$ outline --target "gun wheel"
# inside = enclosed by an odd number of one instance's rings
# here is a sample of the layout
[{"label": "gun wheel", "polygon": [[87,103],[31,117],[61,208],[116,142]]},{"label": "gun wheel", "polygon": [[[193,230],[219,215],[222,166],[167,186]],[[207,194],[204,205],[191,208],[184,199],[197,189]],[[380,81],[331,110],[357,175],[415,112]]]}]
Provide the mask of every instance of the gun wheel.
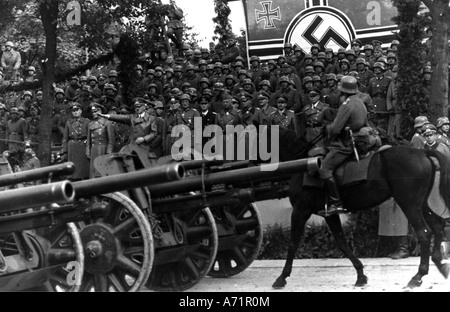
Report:
[{"label": "gun wheel", "polygon": [[214,214],[219,234],[219,249],[213,265],[208,274],[210,277],[223,278],[233,276],[238,274],[245,270],[258,256],[262,243],[263,235],[260,215],[254,204],[249,204],[244,206],[230,207],[219,210],[214,210]]},{"label": "gun wheel", "polygon": [[85,252],[85,272],[81,286],[81,291],[96,291],[105,292],[109,291],[126,292],[140,291],[151,273],[154,255],[153,237],[148,219],[133,201],[121,193],[102,194],[101,199],[109,203],[110,211],[107,216],[94,220],[90,223],[85,222],[80,224],[81,229],[80,233]]},{"label": "gun wheel", "polygon": [[160,226],[163,232],[159,241],[159,245],[156,250],[156,258],[154,268],[146,286],[151,290],[160,291],[182,291],[190,288],[201,280],[209,272],[217,253],[218,241],[216,225],[211,211],[207,208],[202,210],[190,211],[183,211],[158,216],[161,220]]}]

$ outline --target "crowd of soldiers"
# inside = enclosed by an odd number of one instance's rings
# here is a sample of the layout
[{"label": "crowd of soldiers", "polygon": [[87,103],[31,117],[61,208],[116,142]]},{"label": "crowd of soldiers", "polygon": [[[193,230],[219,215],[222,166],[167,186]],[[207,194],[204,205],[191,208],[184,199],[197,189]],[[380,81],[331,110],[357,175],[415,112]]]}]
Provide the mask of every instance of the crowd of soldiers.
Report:
[{"label": "crowd of soldiers", "polygon": [[[321,49],[320,45],[313,45],[306,55],[301,48],[288,43],[284,44],[284,53],[275,60],[263,61],[257,56],[251,56],[248,63],[241,56],[235,39],[229,39],[225,47],[216,46],[213,50],[194,48],[184,43],[181,53],[176,56],[160,50],[156,59],[143,61],[135,66],[129,90],[134,96],[132,105],[127,105],[123,98],[123,86],[118,80],[118,71],[113,69],[104,74],[85,76],[74,76],[64,85],[55,86],[53,93],[53,120],[51,141],[53,146],[60,147],[61,160],[70,160],[80,164],[73,179],[82,179],[96,176],[91,163],[96,156],[106,153],[117,152],[132,142],[142,152],[159,157],[170,154],[174,138],[170,137],[174,126],[182,124],[194,130],[194,117],[202,117],[202,126],[217,125],[225,131],[227,125],[278,125],[296,131],[297,135],[311,141],[319,134],[325,122],[332,122],[333,114],[324,114],[325,110],[337,112],[340,102],[340,92],[338,86],[343,76],[354,76],[358,81],[358,95],[364,102],[369,113],[368,118],[386,140],[393,140],[401,138],[399,123],[401,109],[397,104],[394,78],[397,70],[397,50],[399,42],[394,39],[387,50],[383,50],[378,40],[363,46],[358,39],[353,40],[349,50]],[[36,90],[0,97],[0,152],[6,151],[13,153],[27,141],[35,149],[38,143],[39,116],[42,105],[42,91]],[[423,87],[428,88],[432,70],[428,65],[424,70]],[[35,69],[31,66],[24,71],[27,81],[35,81]]]}]

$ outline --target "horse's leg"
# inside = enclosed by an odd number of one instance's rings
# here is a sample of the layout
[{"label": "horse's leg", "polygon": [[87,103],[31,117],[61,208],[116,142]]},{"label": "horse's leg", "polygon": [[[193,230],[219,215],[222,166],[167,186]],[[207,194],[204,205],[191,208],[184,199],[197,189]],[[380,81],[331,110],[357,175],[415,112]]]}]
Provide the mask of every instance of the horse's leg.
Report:
[{"label": "horse's leg", "polygon": [[286,278],[290,276],[292,269],[293,261],[300,242],[302,236],[304,232],[305,225],[312,213],[304,211],[307,210],[300,207],[307,208],[297,203],[293,206],[293,210],[291,216],[291,222],[290,239],[287,256],[286,260],[285,265],[281,274],[272,285],[273,288],[283,288],[286,284]]},{"label": "horse's leg", "polygon": [[365,276],[363,270],[364,267],[360,260],[354,255],[353,251],[349,248],[343,229],[341,221],[339,215],[331,215],[325,219],[334,237],[339,248],[344,254],[348,258],[349,258],[357,272],[357,280],[354,286],[363,286],[367,284],[368,280],[367,276]]},{"label": "horse's leg", "polygon": [[[430,228],[425,221],[421,209],[413,209],[411,206],[407,209],[402,209],[411,225],[416,233],[420,246],[420,253],[421,251],[419,269],[416,275],[415,274],[406,286],[412,288],[421,286],[422,282],[422,277],[428,274],[429,268],[430,249],[432,232]],[[403,204],[398,200],[397,202],[401,208]]]},{"label": "horse's leg", "polygon": [[431,257],[433,261],[441,273],[445,278],[448,278],[450,269],[449,265],[446,263],[442,264],[442,254],[440,248],[444,233],[445,224],[445,220],[441,218],[429,211],[424,213],[424,218],[428,225],[432,228],[432,232],[434,237],[434,244],[432,253]]}]

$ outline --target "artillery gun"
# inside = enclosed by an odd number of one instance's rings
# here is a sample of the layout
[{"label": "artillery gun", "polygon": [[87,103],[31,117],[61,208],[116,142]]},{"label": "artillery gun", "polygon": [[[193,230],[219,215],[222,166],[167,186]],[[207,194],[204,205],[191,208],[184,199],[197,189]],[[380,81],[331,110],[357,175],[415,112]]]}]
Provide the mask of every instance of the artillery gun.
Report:
[{"label": "artillery gun", "polygon": [[[119,291],[137,291],[142,287],[151,272],[153,257],[152,233],[148,220],[141,210],[133,202],[118,191],[155,183],[181,179],[184,175],[184,170],[178,163],[162,167],[145,169],[140,171],[122,175],[75,182],[64,181],[6,190],[0,193],[1,211],[0,221],[1,249],[5,255],[7,269],[0,274],[0,289],[9,291],[16,290],[45,290],[68,291],[91,290],[107,291],[110,286]],[[73,163],[67,163],[34,170],[7,174],[0,177],[0,184],[10,188],[17,187],[16,183],[52,178],[73,173],[74,167]]]},{"label": "artillery gun", "polygon": [[[319,157],[310,159],[267,165],[254,165],[248,161],[233,162],[197,160],[178,163],[192,175],[176,181],[158,183],[122,192],[144,211],[151,223],[155,247],[153,266],[150,277],[145,285],[149,288],[158,291],[182,291],[190,288],[208,274],[215,277],[226,277],[240,273],[248,267],[257,256],[262,242],[262,232],[261,221],[258,211],[253,203],[262,200],[287,197],[290,177],[295,173],[308,170],[315,171],[320,167]],[[109,154],[96,158],[95,163],[96,169],[102,176],[121,175],[127,172],[139,170],[144,166],[137,155]],[[155,163],[154,166],[166,166],[172,162],[169,158],[167,163]]]}]

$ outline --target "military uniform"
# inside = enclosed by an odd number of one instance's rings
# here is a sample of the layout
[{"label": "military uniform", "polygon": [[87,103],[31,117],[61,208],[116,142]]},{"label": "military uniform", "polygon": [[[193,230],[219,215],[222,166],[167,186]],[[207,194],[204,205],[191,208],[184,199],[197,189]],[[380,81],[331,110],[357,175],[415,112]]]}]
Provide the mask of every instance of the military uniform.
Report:
[{"label": "military uniform", "polygon": [[256,108],[255,110],[255,114],[254,119],[257,123],[259,125],[271,125],[271,114],[277,111],[277,109],[271,106],[267,106],[267,107],[263,108],[265,107]]},{"label": "military uniform", "polygon": [[86,149],[85,155],[90,159],[90,178],[101,176],[95,169],[94,165],[94,161],[96,157],[106,154],[112,153],[115,145],[115,133],[114,128],[112,122],[101,117],[89,123],[87,138]]},{"label": "military uniform", "polygon": [[[371,120],[378,129],[383,131],[387,134],[389,118],[387,104],[387,93],[389,86],[393,79],[384,75],[380,75],[379,77],[375,77],[370,80],[369,83],[367,92],[372,98],[375,113]],[[382,136],[386,138],[385,134]],[[380,133],[380,135],[384,133]]]},{"label": "military uniform", "polygon": [[32,143],[33,148],[36,148],[39,141],[39,128],[40,116],[29,116],[31,117],[27,117],[26,119],[28,126],[29,135],[29,139]]},{"label": "military uniform", "polygon": [[284,128],[297,132],[297,124],[295,115],[293,111],[285,109],[284,111],[277,110],[273,111],[270,115],[270,124],[273,125],[277,125]]},{"label": "military uniform", "polygon": [[10,119],[8,120],[6,130],[6,136],[8,140],[12,140],[8,144],[8,150],[14,152],[18,151],[21,145],[24,141],[28,140],[28,128],[26,120],[17,116],[17,120]]},{"label": "military uniform", "polygon": [[[149,152],[153,152],[149,144],[158,137],[157,128],[156,116],[152,116],[145,112],[139,115],[136,113],[125,115],[117,115],[113,114],[108,118],[113,121],[126,124],[131,125],[131,132],[129,138],[128,144],[121,151],[130,153],[134,151],[138,154],[139,158],[144,162],[148,161],[149,157]],[[138,145],[134,142],[139,138],[144,138],[144,142]]]},{"label": "military uniform", "polygon": [[89,124],[89,119],[82,117],[77,118],[70,118],[65,125],[62,143],[62,150],[63,154],[67,154],[67,161],[72,161],[75,165],[75,172],[69,177],[75,180],[85,179],[89,177],[89,161],[86,157],[86,143]]},{"label": "military uniform", "polygon": [[[303,116],[305,123],[305,128],[306,132],[305,134],[305,138],[307,142],[311,142],[315,140],[322,132],[322,128],[324,124],[324,113],[329,107],[328,105],[323,103],[319,101],[315,105],[311,104],[304,107],[301,112]],[[318,147],[320,146],[324,146],[323,140],[319,140],[314,146]]]},{"label": "military uniform", "polygon": [[356,95],[351,95],[346,100],[339,108],[337,115],[332,124],[328,125],[326,128],[328,135],[331,140],[331,150],[324,159],[322,163],[322,166],[319,172],[322,179],[325,179],[332,176],[334,169],[344,162],[347,158],[353,154],[353,150],[349,134],[345,131],[345,127],[350,127],[354,134],[367,124],[367,110],[360,98]]},{"label": "military uniform", "polygon": [[0,115],[0,155],[7,149],[6,138],[7,120],[8,122],[9,115],[10,114],[5,111],[3,111]]}]

